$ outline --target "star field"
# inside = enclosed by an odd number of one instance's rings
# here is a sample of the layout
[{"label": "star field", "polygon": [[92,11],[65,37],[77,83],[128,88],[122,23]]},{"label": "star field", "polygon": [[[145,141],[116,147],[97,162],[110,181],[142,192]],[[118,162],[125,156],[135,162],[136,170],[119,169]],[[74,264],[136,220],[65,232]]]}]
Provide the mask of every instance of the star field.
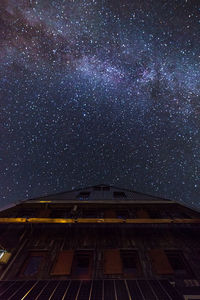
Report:
[{"label": "star field", "polygon": [[0,4],[0,93],[1,105],[0,116],[1,154],[0,158],[1,204],[4,205],[15,201],[101,183],[125,187],[138,191],[184,202],[193,206],[200,207],[200,66],[200,4],[195,0],[148,0],[71,0],[67,1],[53,0],[2,0]]}]

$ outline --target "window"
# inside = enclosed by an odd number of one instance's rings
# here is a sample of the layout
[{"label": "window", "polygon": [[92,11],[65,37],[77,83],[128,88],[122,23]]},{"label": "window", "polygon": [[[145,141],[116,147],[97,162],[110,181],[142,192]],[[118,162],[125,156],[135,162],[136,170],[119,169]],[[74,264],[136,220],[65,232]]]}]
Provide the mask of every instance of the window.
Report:
[{"label": "window", "polygon": [[96,210],[90,209],[85,209],[87,210],[83,210],[83,217],[86,218],[98,218],[98,214]]},{"label": "window", "polygon": [[150,216],[150,218],[161,219],[161,214],[159,210],[149,210],[148,212]]},{"label": "window", "polygon": [[170,264],[171,265],[174,272],[174,275],[180,278],[193,278],[191,269],[190,268],[182,252],[180,251],[165,251],[166,254]]},{"label": "window", "polygon": [[129,278],[133,278],[137,277],[141,275],[141,266],[139,258],[137,252],[132,250],[126,250],[112,249],[108,249],[104,251],[104,274],[107,275],[116,275],[120,274],[124,276],[122,277]]},{"label": "window", "polygon": [[46,254],[45,252],[31,252],[25,262],[23,266],[22,267],[20,274],[21,277],[36,277],[39,273],[41,270],[42,266],[43,266]]},{"label": "window", "polygon": [[114,199],[115,198],[125,198],[126,196],[124,192],[113,192]]},{"label": "window", "polygon": [[42,261],[42,257],[38,256],[34,256],[30,258],[25,270],[24,271],[24,275],[27,276],[33,276],[37,274],[38,272],[39,267]]},{"label": "window", "polygon": [[129,218],[129,214],[128,210],[122,209],[121,210],[117,210],[117,217],[120,218],[125,219]]},{"label": "window", "polygon": [[69,208],[68,210],[64,209],[54,209],[56,210],[52,210],[50,216],[52,218],[65,218],[69,217],[70,212]]},{"label": "window", "polygon": [[123,273],[126,278],[129,277],[127,278],[131,277],[132,278],[137,277],[141,275],[141,266],[139,258],[137,252],[135,251],[121,250],[121,256],[123,268]]},{"label": "window", "polygon": [[90,194],[90,192],[80,192],[78,196],[76,197],[79,198],[81,200],[87,200],[89,198]]},{"label": "window", "polygon": [[116,211],[112,209],[106,209],[104,212],[104,218],[117,218]]},{"label": "window", "polygon": [[132,209],[129,209],[130,218],[137,218],[137,213],[136,209],[130,208]]},{"label": "window", "polygon": [[91,277],[92,270],[93,256],[93,252],[91,251],[86,251],[82,250],[84,251],[78,251],[75,253],[74,262],[73,260],[72,274],[73,278],[80,279],[90,279]]},{"label": "window", "polygon": [[40,209],[38,213],[38,216],[36,217],[41,218],[48,218],[50,216],[51,210],[47,208],[43,208],[45,209]]},{"label": "window", "polygon": [[137,210],[137,218],[141,218],[144,219],[149,218],[149,216],[148,211],[142,208],[141,208]]},{"label": "window", "polygon": [[172,275],[178,278],[185,278],[185,279],[189,278],[193,278],[193,275],[191,270],[181,251],[168,250],[158,249],[153,249],[150,251],[150,255],[152,263],[153,271],[159,275],[168,275],[172,276]]}]

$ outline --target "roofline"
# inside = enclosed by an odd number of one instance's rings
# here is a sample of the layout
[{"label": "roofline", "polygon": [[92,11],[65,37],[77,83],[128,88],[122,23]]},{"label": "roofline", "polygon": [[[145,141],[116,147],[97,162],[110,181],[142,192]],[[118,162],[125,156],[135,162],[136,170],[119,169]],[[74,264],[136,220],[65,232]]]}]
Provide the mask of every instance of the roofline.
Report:
[{"label": "roofline", "polygon": [[153,195],[144,193],[129,189],[118,187],[112,185],[102,184],[96,184],[98,185],[94,185],[81,188],[68,190],[53,194],[49,194],[45,196],[40,196],[28,199],[23,200],[19,200],[19,202],[29,201],[38,199],[39,198],[45,198],[55,196],[61,195],[67,193],[74,192],[86,189],[92,188],[94,187],[103,185],[109,187],[121,190],[123,190],[135,193],[140,195],[144,195],[149,197],[153,197],[157,199],[169,201],[173,201],[173,200],[166,198],[160,197]]},{"label": "roofline", "polygon": [[13,203],[6,205],[0,208],[0,212],[3,211],[4,211],[11,208],[16,206],[18,204],[14,203]]},{"label": "roofline", "polygon": [[182,206],[192,210],[196,212],[200,213],[200,209],[197,208],[189,205],[181,202],[179,201],[175,202],[179,204]]},{"label": "roofline", "polygon": [[46,200],[42,200],[36,199],[34,201],[28,200],[25,202],[31,204],[39,203],[58,204],[81,204],[79,205],[86,204],[96,204],[94,205],[103,204],[107,204],[105,205],[114,204],[118,205],[125,204],[162,204],[171,204],[176,203],[178,202],[163,200],[164,201],[158,200],[115,200],[109,199],[99,200],[93,201],[95,200],[82,200],[66,199],[53,200],[55,199],[44,201]]},{"label": "roofline", "polygon": [[[197,209],[197,208],[186,204],[182,202],[177,200],[173,200],[168,198],[165,198],[144,193],[129,189],[125,188],[117,187],[115,186],[102,183],[100,184],[98,184],[81,188],[68,190],[53,194],[49,194],[45,196],[40,196],[28,199],[23,200],[19,200],[18,203],[35,200],[43,198],[47,198],[49,197],[61,195],[67,193],[73,192],[77,192],[85,189],[89,189],[97,186],[101,186],[101,185],[117,189],[126,191],[133,192],[137,194],[155,198],[161,201],[171,201],[172,203],[176,203],[181,205],[185,207],[200,213],[200,209]],[[90,203],[92,203],[91,200]],[[99,203],[98,200],[97,203]]]}]

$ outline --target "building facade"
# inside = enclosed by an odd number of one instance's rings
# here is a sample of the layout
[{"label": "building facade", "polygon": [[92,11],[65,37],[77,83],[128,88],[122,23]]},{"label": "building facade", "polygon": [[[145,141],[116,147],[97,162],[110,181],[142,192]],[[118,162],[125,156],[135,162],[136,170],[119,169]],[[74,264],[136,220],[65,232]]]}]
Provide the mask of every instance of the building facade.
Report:
[{"label": "building facade", "polygon": [[19,204],[0,212],[0,299],[11,300],[59,299],[80,300],[118,300],[185,299],[200,299],[200,213],[179,203],[172,201],[128,190],[106,185],[100,185],[19,202]]}]

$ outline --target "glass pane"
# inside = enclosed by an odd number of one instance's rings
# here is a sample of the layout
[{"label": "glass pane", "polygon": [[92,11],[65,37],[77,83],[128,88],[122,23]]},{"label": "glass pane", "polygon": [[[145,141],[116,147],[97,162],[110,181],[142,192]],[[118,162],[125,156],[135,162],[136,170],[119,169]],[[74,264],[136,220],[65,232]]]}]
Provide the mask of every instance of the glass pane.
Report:
[{"label": "glass pane", "polygon": [[121,253],[121,257],[123,265],[123,271],[126,276],[132,275],[133,276],[137,276],[139,273],[139,259],[136,253],[134,252],[122,251]]},{"label": "glass pane", "polygon": [[184,264],[181,258],[182,257],[180,257],[177,255],[168,255],[168,258],[173,269],[176,270],[184,270],[185,268]]},{"label": "glass pane", "polygon": [[179,277],[180,278],[188,277],[192,276],[192,273],[190,268],[184,258],[182,254],[177,252],[178,253],[172,253],[168,252],[166,253],[169,261],[174,271],[175,275]]},{"label": "glass pane", "polygon": [[118,210],[117,213],[117,217],[120,218],[128,218],[128,211],[126,210]]},{"label": "glass pane", "polygon": [[90,256],[88,255],[84,255],[80,254],[82,255],[78,255],[76,256],[76,260],[77,264],[76,262],[75,274],[76,276],[80,276],[87,275],[89,270],[90,258]]},{"label": "glass pane", "polygon": [[128,269],[126,268],[132,269],[136,269],[136,263],[134,259],[135,258],[130,255],[128,255],[130,256],[126,255],[122,257],[123,263],[124,268]]},{"label": "glass pane", "polygon": [[24,275],[33,276],[37,274],[39,270],[39,267],[42,261],[42,257],[40,256],[32,256],[28,261],[28,263],[24,272]]},{"label": "glass pane", "polygon": [[78,263],[77,262],[78,268],[88,268],[89,264],[89,256],[83,255],[77,257],[77,261]]},{"label": "glass pane", "polygon": [[0,250],[0,259],[3,257],[6,251],[4,250]]}]

